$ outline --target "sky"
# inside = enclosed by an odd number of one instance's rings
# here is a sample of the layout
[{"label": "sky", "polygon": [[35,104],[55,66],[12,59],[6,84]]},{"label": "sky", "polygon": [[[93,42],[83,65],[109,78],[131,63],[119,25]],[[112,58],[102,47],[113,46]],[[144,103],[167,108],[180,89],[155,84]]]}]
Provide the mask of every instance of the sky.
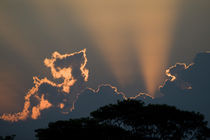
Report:
[{"label": "sky", "polygon": [[[51,110],[54,105],[62,114],[69,113],[68,117],[79,117],[83,115],[87,115],[91,109],[96,109],[99,105],[104,105],[120,98],[146,97],[145,101],[157,103],[165,103],[179,107],[180,109],[195,110],[205,114],[210,122],[210,113],[208,110],[210,95],[208,95],[209,91],[210,61],[209,55],[210,47],[210,20],[209,16],[210,10],[210,1],[206,0],[150,0],[146,1],[140,0],[135,0],[131,1],[127,0],[92,0],[88,1],[82,0],[38,0],[34,1],[22,0],[9,0],[0,2],[0,114],[15,114],[19,112],[23,112],[25,107],[30,112],[24,117],[19,115],[17,121],[23,121],[29,119],[40,119],[42,116],[46,122],[53,119],[48,118],[46,110]],[[9,134],[10,127],[15,134],[17,129],[6,125],[8,128],[1,135]],[[59,97],[59,101],[56,100],[57,94],[61,92],[63,97]],[[64,117],[56,114],[54,120]],[[35,129],[35,123],[32,121],[29,126],[33,124]],[[28,102],[30,102],[30,107],[26,107]],[[92,105],[88,104],[93,101]],[[16,122],[18,127],[19,122]]]}]

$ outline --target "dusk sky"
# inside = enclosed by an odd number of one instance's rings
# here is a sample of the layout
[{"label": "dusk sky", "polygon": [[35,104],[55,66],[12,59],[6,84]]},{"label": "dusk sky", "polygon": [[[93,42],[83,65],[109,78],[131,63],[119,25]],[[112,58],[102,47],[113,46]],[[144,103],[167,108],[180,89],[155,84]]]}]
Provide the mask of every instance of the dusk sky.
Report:
[{"label": "dusk sky", "polygon": [[[42,120],[48,120],[48,113],[54,113],[53,109],[60,112],[60,114],[55,114],[51,120],[63,119],[63,115],[69,113],[67,117],[80,117],[101,106],[115,101],[121,98],[137,97],[151,103],[165,103],[170,105],[174,105],[181,109],[193,110],[201,112],[206,116],[206,120],[210,121],[209,101],[210,97],[210,51],[210,4],[210,0],[132,0],[52,0],[37,0],[33,1],[27,0],[1,0],[0,5],[0,113],[2,123],[12,121],[17,126],[13,127],[10,123],[0,126],[0,135],[10,135],[10,131],[17,134],[17,138],[22,139],[32,136],[18,136],[23,134],[21,130],[17,130],[19,124],[26,123],[28,119],[34,128],[43,126],[33,123],[37,121],[41,124]],[[29,108],[25,107],[29,104]]]}]

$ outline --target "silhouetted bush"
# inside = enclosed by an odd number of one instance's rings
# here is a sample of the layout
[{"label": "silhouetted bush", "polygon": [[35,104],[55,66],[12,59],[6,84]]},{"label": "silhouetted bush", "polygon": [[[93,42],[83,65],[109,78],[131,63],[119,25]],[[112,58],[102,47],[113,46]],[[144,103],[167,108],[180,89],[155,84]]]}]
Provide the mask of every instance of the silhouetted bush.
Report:
[{"label": "silhouetted bush", "polygon": [[116,104],[112,104],[102,107],[95,111],[91,113],[89,118],[73,119],[66,121],[58,121],[54,123],[49,124],[48,128],[35,130],[36,136],[39,140],[66,139],[93,139],[106,140],[119,139],[123,140],[130,139],[159,140],[161,139],[166,140],[197,139],[201,140],[205,140],[209,135],[210,130],[209,129],[203,115],[199,113],[184,111],[179,110],[174,107],[166,105],[157,105],[153,104],[145,105],[142,101],[132,100],[123,100],[125,101],[120,101]]}]

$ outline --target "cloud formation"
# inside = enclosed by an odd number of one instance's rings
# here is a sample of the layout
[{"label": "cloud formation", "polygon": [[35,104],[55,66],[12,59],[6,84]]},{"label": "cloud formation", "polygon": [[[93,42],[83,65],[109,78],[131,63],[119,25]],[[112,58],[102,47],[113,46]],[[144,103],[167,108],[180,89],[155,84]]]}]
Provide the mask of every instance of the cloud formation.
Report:
[{"label": "cloud formation", "polygon": [[210,105],[209,98],[210,84],[209,79],[210,81],[210,52],[201,52],[203,53],[198,53],[192,63],[188,65],[184,63],[178,63],[167,70],[166,69],[166,74],[168,78],[165,82],[160,88],[160,93],[161,91],[164,95],[165,96],[161,98],[163,99],[156,99],[162,101],[165,103],[175,105],[182,108],[198,111],[204,114],[207,118],[207,120],[210,120],[210,112],[208,108]]},{"label": "cloud formation", "polygon": [[[86,49],[85,49],[78,52],[62,55],[57,52],[53,53],[51,58],[47,58],[43,61],[46,67],[50,68],[53,80],[50,80],[46,77],[40,79],[37,77],[33,77],[34,81],[34,85],[25,96],[25,103],[22,111],[14,114],[2,114],[1,119],[14,122],[21,120],[25,120],[29,118],[36,119],[40,116],[42,111],[50,108],[58,110],[62,113],[67,114],[70,112],[72,116],[79,116],[77,114],[86,114],[98,108],[98,107],[124,99],[141,99],[147,102],[155,102],[171,104],[188,109],[199,111],[203,113],[209,103],[208,99],[210,87],[209,85],[210,73],[210,52],[199,53],[191,64],[188,65],[184,63],[178,63],[166,70],[166,76],[168,77],[164,84],[160,88],[160,92],[165,95],[152,101],[153,97],[146,93],[139,93],[132,97],[128,97],[116,87],[109,84],[105,84],[99,85],[97,89],[88,88],[86,84],[88,80],[89,72],[86,67],[87,63]],[[199,102],[199,105],[194,106],[195,102]],[[209,113],[209,119],[210,117],[210,111]]]},{"label": "cloud formation", "polygon": [[66,112],[71,111],[74,107],[74,102],[78,97],[83,88],[85,87],[84,84],[88,79],[88,71],[86,68],[87,60],[86,53],[86,49],[85,49],[78,52],[67,54],[62,55],[57,52],[53,53],[51,58],[49,59],[46,58],[44,61],[45,66],[51,68],[51,73],[54,79],[62,79],[61,83],[51,81],[46,78],[40,79],[37,77],[33,77],[34,81],[34,87],[32,87],[26,95],[25,98],[24,106],[22,111],[14,114],[3,114],[0,118],[4,120],[9,121],[16,122],[14,121],[24,120],[30,117],[33,119],[37,119],[40,115],[42,110],[47,109],[51,107],[58,107]]},{"label": "cloud formation", "polygon": [[[101,84],[95,89],[87,87],[86,83],[88,80],[88,69],[86,68],[87,64],[86,50],[85,49],[78,52],[62,55],[57,52],[53,53],[51,58],[44,59],[44,65],[50,68],[53,79],[52,81],[45,77],[41,79],[37,77],[33,77],[34,81],[34,85],[25,96],[25,101],[23,111],[13,114],[3,114],[1,117],[2,120],[16,122],[20,120],[32,119],[38,119],[42,114],[42,118],[36,121],[26,121],[33,124],[35,130],[35,126],[40,127],[39,125],[43,124],[47,125],[48,121],[54,121],[58,119],[64,119],[88,116],[90,112],[100,107],[111,103],[115,103],[119,100],[128,99],[138,99],[143,100],[147,103],[164,103],[177,106],[179,108],[196,111],[200,112],[206,116],[206,120],[210,120],[209,101],[209,94],[210,88],[209,84],[210,74],[210,52],[199,53],[191,64],[188,65],[184,63],[178,63],[166,70],[166,76],[168,77],[164,84],[160,87],[160,91],[165,95],[154,99],[149,94],[143,93],[139,93],[133,97],[127,97],[125,93],[121,91],[116,87],[109,84]],[[12,125],[14,127],[8,126],[11,124],[4,121],[0,121],[1,125],[2,134],[8,130],[3,131],[6,126],[10,132],[21,133],[27,131],[29,127],[31,132],[33,131],[31,127],[33,125],[21,121]],[[24,127],[18,132],[20,125]],[[70,111],[71,113],[67,115]]]},{"label": "cloud formation", "polygon": [[153,99],[147,94],[143,93],[139,93],[135,96],[131,97],[127,97],[126,94],[121,91],[116,87],[109,84],[100,84],[97,89],[87,88],[85,89],[83,93],[81,93],[77,100],[75,104],[75,108],[71,113],[71,117],[81,117],[88,116],[90,112],[95,110],[99,108],[108,104],[117,103],[118,100],[137,99],[143,99],[147,98],[148,99]]},{"label": "cloud formation", "polygon": [[[88,81],[89,71],[86,67],[87,64],[86,49],[77,52],[69,54],[60,55],[60,53],[56,52],[53,53],[51,58],[47,58],[43,61],[46,67],[50,68],[53,79],[53,81],[48,79],[47,76],[40,80],[37,76],[33,77],[34,81],[34,87],[32,87],[26,95],[23,110],[20,112],[12,114],[3,114],[0,118],[7,121],[16,122],[20,120],[25,120],[29,118],[33,119],[37,119],[41,115],[41,111],[51,108],[57,108],[61,113],[67,114],[75,109],[75,105],[82,104],[80,102],[85,95],[86,97],[84,103],[93,103],[94,100],[98,103],[94,105],[95,109],[101,105],[105,105],[112,102],[109,101],[116,101],[122,99],[134,99],[143,97],[150,96],[144,93],[140,93],[133,97],[128,97],[122,92],[118,91],[117,87],[107,84],[103,84],[99,86],[96,90],[87,87],[86,82]],[[79,98],[79,103],[76,103],[78,99]],[[84,95],[80,97],[80,94]],[[90,99],[89,102],[86,100]]]},{"label": "cloud formation", "polygon": [[[206,52],[197,54],[192,64],[188,65],[184,63],[178,63],[175,65],[166,70],[166,74],[168,77],[168,78],[164,84],[160,89],[162,93],[165,93],[171,91],[172,88],[174,89],[174,88],[183,92],[189,92],[200,91],[204,92],[208,91],[209,87],[210,71],[210,52]],[[173,93],[174,91],[174,90],[172,91]]]}]

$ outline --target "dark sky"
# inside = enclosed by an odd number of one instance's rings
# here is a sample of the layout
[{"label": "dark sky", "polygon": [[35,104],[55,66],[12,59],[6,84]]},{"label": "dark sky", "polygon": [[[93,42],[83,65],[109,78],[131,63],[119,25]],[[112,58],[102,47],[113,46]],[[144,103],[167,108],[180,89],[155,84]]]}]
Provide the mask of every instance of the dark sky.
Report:
[{"label": "dark sky", "polygon": [[[156,65],[158,63],[165,70],[172,66],[174,66],[174,71],[169,71],[178,77],[174,82],[169,80],[160,91],[156,89],[156,95],[165,95],[150,101],[152,102],[165,103],[178,106],[179,108],[200,111],[206,115],[210,122],[210,113],[208,110],[210,96],[208,86],[210,83],[208,79],[210,71],[210,63],[209,53],[202,53],[210,50],[210,20],[209,16],[210,10],[210,1],[206,0],[178,0],[168,4],[165,0],[155,1],[151,0],[147,3],[138,0],[131,2],[127,0],[108,2],[101,0],[90,0],[88,3],[83,0],[57,0],[53,1],[47,0],[38,0],[34,1],[22,0],[8,1],[0,1],[0,63],[1,67],[0,72],[0,113],[18,112],[22,110],[24,103],[24,97],[27,93],[34,85],[33,80],[33,75],[41,79],[45,77],[54,82],[55,80],[51,73],[50,68],[46,67],[44,63],[44,58],[50,58],[53,52],[57,51],[61,54],[70,54],[86,48],[87,59],[88,61],[86,67],[89,71],[89,77],[88,82],[85,82],[85,87],[95,89],[102,84],[110,84],[110,86],[101,89],[101,93],[107,93],[105,97],[84,95],[92,92],[100,93],[96,91],[84,91],[83,95],[88,97],[81,97],[77,106],[81,109],[72,113],[74,117],[81,116],[89,111],[107,103],[110,103],[113,95],[108,93],[116,91],[112,86],[116,87],[118,91],[122,92],[127,96],[134,96],[141,92],[147,92],[148,84],[146,79],[149,79],[144,72],[151,61],[143,64],[142,60],[149,59],[154,60],[156,55],[158,59],[163,54],[165,57],[155,60],[151,73],[160,74],[159,79],[153,76],[150,77],[160,85],[164,83],[167,78],[163,70]],[[144,46],[151,42],[154,48],[158,46],[155,40],[156,36],[160,36],[159,41],[166,45],[155,52],[149,48],[149,54],[141,52],[152,45]],[[147,9],[159,9],[158,7],[150,8],[155,5],[164,5],[163,11],[156,15],[155,12]],[[84,61],[76,61],[77,57],[73,59],[70,58],[69,62],[75,64],[70,67],[74,67]],[[174,65],[179,62],[188,64],[195,63],[187,69],[184,64]],[[47,86],[43,91],[54,93],[54,89],[48,90]],[[87,107],[88,102],[93,102],[91,107]],[[8,128],[2,135],[6,134],[11,126],[7,126]],[[149,7],[143,9],[141,6],[145,4]],[[182,89],[190,86],[192,90]],[[56,120],[63,117],[57,115]],[[34,123],[30,121],[29,126],[33,124],[35,129]],[[145,9],[149,14],[143,14]],[[147,32],[152,34],[147,38]],[[44,119],[47,120],[46,113]],[[17,128],[13,128],[14,133]],[[74,73],[75,77],[80,78]],[[151,23],[150,19],[155,21]]]}]

